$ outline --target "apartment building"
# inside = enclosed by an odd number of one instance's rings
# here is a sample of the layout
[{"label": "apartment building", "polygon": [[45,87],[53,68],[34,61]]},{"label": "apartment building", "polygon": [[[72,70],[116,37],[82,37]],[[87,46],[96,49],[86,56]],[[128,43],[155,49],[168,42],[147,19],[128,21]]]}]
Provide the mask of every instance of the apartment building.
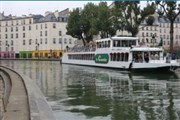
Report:
[{"label": "apartment building", "polygon": [[69,14],[67,14],[69,10],[70,9],[66,9],[66,10],[60,12],[56,11],[55,13],[50,12],[46,13],[46,16],[38,15],[34,15],[18,17],[8,17],[10,18],[5,17],[4,19],[0,19],[0,57],[3,58],[53,58],[57,58],[61,56],[66,48],[69,47],[73,47],[76,41],[76,39],[66,34],[66,27]]},{"label": "apartment building", "polygon": [[[170,41],[170,23],[166,16],[158,16],[156,13],[154,16],[155,20],[152,26],[147,25],[147,24],[144,20],[141,24],[139,28],[139,32],[137,36],[139,37],[139,43],[142,44],[146,44],[148,46],[158,46],[162,39],[163,44],[162,44],[165,49],[169,49]],[[180,34],[179,36],[180,30],[180,16],[178,16],[175,21],[174,26],[174,47],[180,46]]]}]

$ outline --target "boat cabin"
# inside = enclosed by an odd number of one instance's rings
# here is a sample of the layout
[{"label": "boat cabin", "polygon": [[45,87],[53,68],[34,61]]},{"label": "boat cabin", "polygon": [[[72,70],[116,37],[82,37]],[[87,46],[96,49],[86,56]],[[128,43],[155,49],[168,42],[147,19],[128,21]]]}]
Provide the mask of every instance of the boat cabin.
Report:
[{"label": "boat cabin", "polygon": [[[138,62],[148,62],[151,60],[162,60],[163,58],[163,49],[161,48],[152,48],[144,46],[139,46],[137,42],[138,40],[138,38],[134,37],[110,37],[112,38],[108,38],[99,40],[96,41],[96,50],[102,52],[104,52],[104,48],[106,48],[106,52],[109,50],[110,54],[109,53],[110,59],[110,61],[120,61],[127,62],[131,61]],[[109,48],[108,50],[107,48]]]},{"label": "boat cabin", "polygon": [[102,48],[106,48],[121,47],[130,47],[138,45],[137,44],[137,39],[139,38],[133,37],[114,37],[105,39],[98,40],[96,41],[97,49]]}]

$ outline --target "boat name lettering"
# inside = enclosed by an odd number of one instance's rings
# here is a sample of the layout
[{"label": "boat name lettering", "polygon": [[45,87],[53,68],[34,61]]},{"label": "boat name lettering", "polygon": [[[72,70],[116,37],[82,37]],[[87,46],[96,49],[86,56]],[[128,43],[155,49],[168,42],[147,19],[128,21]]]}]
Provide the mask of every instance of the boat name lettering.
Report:
[{"label": "boat name lettering", "polygon": [[108,63],[109,59],[109,58],[108,54],[97,54],[95,57],[95,62],[98,63]]}]

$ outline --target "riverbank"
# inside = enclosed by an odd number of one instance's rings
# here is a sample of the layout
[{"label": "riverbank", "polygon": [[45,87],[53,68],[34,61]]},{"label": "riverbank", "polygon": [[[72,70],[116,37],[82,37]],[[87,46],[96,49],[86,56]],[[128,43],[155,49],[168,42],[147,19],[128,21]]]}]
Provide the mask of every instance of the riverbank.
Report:
[{"label": "riverbank", "polygon": [[18,72],[6,67],[0,66],[0,71],[7,74],[7,76],[9,76],[11,83],[11,89],[8,101],[7,106],[5,106],[5,110],[2,116],[4,120],[30,120],[28,119],[35,120],[55,120],[51,109],[47,103],[46,99],[45,98],[42,94],[41,92],[29,77],[26,76],[19,73]]},{"label": "riverbank", "polygon": [[34,61],[60,61],[60,59],[51,58],[45,59],[47,58],[41,58],[37,59],[29,58],[0,58],[0,60],[25,60],[29,61],[27,60]]}]

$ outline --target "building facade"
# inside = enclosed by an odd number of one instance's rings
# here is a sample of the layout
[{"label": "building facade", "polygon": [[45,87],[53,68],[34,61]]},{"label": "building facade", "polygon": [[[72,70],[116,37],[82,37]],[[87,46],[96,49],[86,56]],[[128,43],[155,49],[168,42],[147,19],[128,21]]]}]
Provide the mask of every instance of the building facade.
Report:
[{"label": "building facade", "polygon": [[48,13],[45,17],[41,15],[32,15],[28,16],[11,18],[7,19],[1,19],[0,22],[0,57],[3,58],[53,58],[57,58],[61,56],[66,48],[69,47],[73,47],[76,41],[76,39],[68,35],[66,35],[66,27],[68,18],[68,14],[64,14],[64,10],[62,15],[61,12],[56,11],[56,15],[55,17],[55,13]]}]

